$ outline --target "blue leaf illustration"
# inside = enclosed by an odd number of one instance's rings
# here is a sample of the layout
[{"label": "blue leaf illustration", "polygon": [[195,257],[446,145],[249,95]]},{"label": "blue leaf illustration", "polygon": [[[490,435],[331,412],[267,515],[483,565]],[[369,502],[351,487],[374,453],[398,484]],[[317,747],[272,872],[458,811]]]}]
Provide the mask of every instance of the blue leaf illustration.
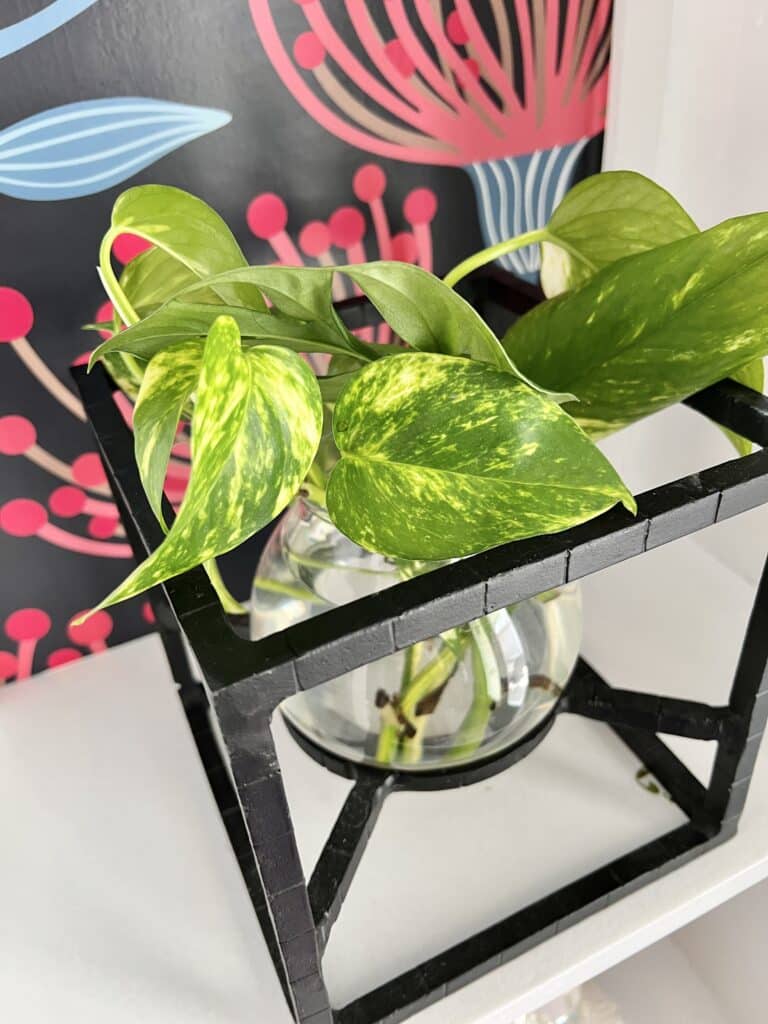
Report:
[{"label": "blue leaf illustration", "polygon": [[16,23],[0,29],[0,59],[26,47],[54,31],[96,3],[98,0],[54,0],[46,8]]},{"label": "blue leaf illustration", "polygon": [[45,111],[0,131],[0,194],[28,200],[62,200],[99,192],[123,181],[175,149],[230,122],[232,116],[224,111],[144,98],[110,98],[76,103]]}]

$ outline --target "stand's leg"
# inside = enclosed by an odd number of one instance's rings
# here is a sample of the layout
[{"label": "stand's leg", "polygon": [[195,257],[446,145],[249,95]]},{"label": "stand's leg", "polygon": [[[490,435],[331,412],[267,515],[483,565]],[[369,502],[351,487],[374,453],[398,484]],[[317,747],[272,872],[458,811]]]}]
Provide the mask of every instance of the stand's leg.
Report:
[{"label": "stand's leg", "polygon": [[265,903],[262,925],[274,937],[273,950],[277,952],[277,966],[285,981],[289,1004],[296,1020],[306,1024],[332,1024],[332,1014],[321,971],[321,958],[315,926],[276,753],[269,725],[277,693],[262,694],[246,680],[214,692],[215,711],[228,756],[238,802],[247,835],[248,845],[238,850],[238,860],[249,888],[258,884],[264,893]]},{"label": "stand's leg", "polygon": [[719,746],[710,783],[708,797],[712,812],[720,822],[737,822],[745,803],[749,784],[768,716],[768,558],[757,590],[731,692],[729,706],[739,724]]},{"label": "stand's leg", "polygon": [[309,884],[309,898],[320,944],[325,946],[373,830],[385,798],[393,788],[394,777],[377,771],[360,775],[349,794],[317,863]]},{"label": "stand's leg", "polygon": [[[566,711],[606,722],[667,791],[672,799],[705,835],[710,835],[718,829],[712,824],[706,789],[664,742],[655,734],[663,719],[660,712],[664,699],[642,694],[627,693],[613,690],[591,666],[580,659],[573,680],[566,692]],[[695,705],[696,715],[702,728],[697,730],[685,729],[686,734],[696,731],[698,735],[708,738],[711,728],[714,736],[720,734],[721,716],[718,709],[708,708],[704,705]]]}]

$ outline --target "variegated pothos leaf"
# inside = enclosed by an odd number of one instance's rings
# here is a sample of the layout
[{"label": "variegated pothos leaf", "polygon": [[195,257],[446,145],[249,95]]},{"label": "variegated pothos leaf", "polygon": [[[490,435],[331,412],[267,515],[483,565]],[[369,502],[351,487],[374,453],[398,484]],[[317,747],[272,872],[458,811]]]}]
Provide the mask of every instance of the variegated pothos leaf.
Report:
[{"label": "variegated pothos leaf", "polygon": [[264,347],[243,351],[236,322],[227,316],[215,321],[204,347],[192,421],[193,464],[189,484],[181,509],[162,545],[101,603],[100,608],[116,603],[234,548],[275,517],[296,494],[313,460],[320,439],[323,407],[315,378],[302,358],[284,349]]},{"label": "variegated pothos leaf", "polygon": [[488,363],[500,370],[514,372],[514,365],[493,332],[473,307],[437,277],[414,265],[395,261],[380,261],[340,268],[366,295],[399,337],[412,347],[421,351],[467,357]]},{"label": "variegated pothos leaf", "polygon": [[414,352],[380,360],[359,372],[337,400],[333,419],[334,437],[342,457],[331,473],[327,494],[328,510],[335,524],[354,541],[369,549],[395,557],[431,560],[461,556],[519,538],[558,531],[593,517],[620,501],[633,510],[635,501],[605,457],[560,407],[510,374],[482,362]]},{"label": "variegated pothos leaf", "polygon": [[145,493],[160,524],[166,526],[162,512],[162,499],[169,458],[183,410],[197,385],[201,370],[203,347],[201,342],[191,341],[177,344],[157,354],[149,363],[145,372],[134,411],[133,427],[136,459]]},{"label": "variegated pothos leaf", "polygon": [[602,436],[676,402],[726,376],[768,351],[768,213],[731,219],[711,229],[608,265],[576,291],[546,301],[516,322],[507,333],[503,344],[524,372],[546,387],[574,392],[580,402],[567,408],[593,436]]}]

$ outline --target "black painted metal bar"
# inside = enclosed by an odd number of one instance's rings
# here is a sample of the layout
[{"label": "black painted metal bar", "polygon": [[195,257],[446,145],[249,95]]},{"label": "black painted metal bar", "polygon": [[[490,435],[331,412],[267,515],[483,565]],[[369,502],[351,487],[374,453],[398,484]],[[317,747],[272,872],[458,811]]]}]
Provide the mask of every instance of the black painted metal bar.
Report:
[{"label": "black painted metal bar", "polygon": [[581,659],[568,686],[563,710],[612,725],[704,740],[719,740],[728,730],[738,727],[737,718],[728,706],[715,707],[699,702],[619,689],[609,685],[585,662]]},{"label": "black painted metal bar", "polygon": [[[521,954],[541,942],[648,883],[673,866],[680,866],[692,858],[724,841],[731,833],[727,831],[709,838],[690,825],[684,825],[643,846],[516,912],[461,943],[402,974],[340,1010],[336,1016],[336,1024],[366,1024],[371,1021],[395,1024]],[[405,1009],[402,1003],[407,994],[409,1001]]]},{"label": "black painted metal bar", "polygon": [[685,404],[698,412],[762,447],[768,446],[768,398],[738,382],[728,379],[703,390],[685,400]]},{"label": "black painted metal bar", "polygon": [[752,773],[766,725],[768,713],[768,559],[766,559],[749,620],[730,696],[730,708],[740,721],[740,727],[728,742],[719,746],[710,784],[710,802],[713,816],[726,818],[738,817],[746,799],[746,785]]},{"label": "black painted metal bar", "polygon": [[[674,801],[692,821],[712,833],[712,815],[709,807],[707,790],[685,765],[656,734],[660,730],[657,719],[647,719],[645,711],[645,700],[641,701],[642,708],[636,719],[632,718],[632,701],[622,701],[621,695],[627,691],[616,691],[590,666],[580,659],[575,679],[576,691],[572,700],[570,694],[564,710],[592,718],[601,716],[590,714],[591,708],[604,709],[610,718],[614,692],[619,694],[619,708],[623,704],[623,713],[616,716],[620,721],[614,722],[605,719],[617,735],[642,763],[647,770],[652,773]],[[630,696],[648,698],[646,694],[635,694]]]},{"label": "black painted metal bar", "polygon": [[393,790],[394,776],[377,771],[362,771],[347,798],[318,860],[308,886],[309,898],[320,945],[324,947],[340,911],[344,898],[348,892],[386,797]]}]

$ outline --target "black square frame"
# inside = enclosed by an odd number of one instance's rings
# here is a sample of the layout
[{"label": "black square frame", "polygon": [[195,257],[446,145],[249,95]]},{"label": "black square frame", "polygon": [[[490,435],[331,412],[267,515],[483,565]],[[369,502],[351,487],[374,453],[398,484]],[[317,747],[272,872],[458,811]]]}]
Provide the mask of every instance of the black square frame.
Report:
[{"label": "black square frame", "polygon": [[[768,715],[768,561],[760,580],[727,704],[718,706],[613,688],[582,660],[551,715],[515,747],[471,767],[412,773],[362,767],[330,757],[294,732],[295,739],[322,764],[354,782],[310,879],[304,877],[270,727],[271,717],[284,698],[509,604],[595,572],[768,502],[768,399],[729,379],[693,395],[685,404],[752,441],[760,450],[638,495],[638,516],[616,509],[563,533],[507,544],[467,558],[254,642],[247,639],[242,622],[226,617],[202,568],[169,581],[150,595],[159,629],[192,733],[294,1019],[302,1024],[394,1024],[735,834]],[[542,741],[560,713],[578,714],[607,723],[661,784],[688,818],[688,822],[548,895],[409,970],[342,1008],[331,1009],[322,973],[322,953],[387,795],[399,789],[437,789],[471,784],[512,766]],[[100,365],[89,375],[82,366],[73,370],[128,537],[138,560],[145,558],[164,537],[143,493],[134,457],[132,436],[113,399],[114,384]],[[521,313],[541,299],[538,291],[494,267],[469,282],[473,301]],[[710,784],[704,787],[659,737],[659,733],[718,742]],[[338,304],[350,326],[372,322],[373,314],[363,298]],[[204,676],[201,685],[191,671],[181,634],[185,635]]]}]

